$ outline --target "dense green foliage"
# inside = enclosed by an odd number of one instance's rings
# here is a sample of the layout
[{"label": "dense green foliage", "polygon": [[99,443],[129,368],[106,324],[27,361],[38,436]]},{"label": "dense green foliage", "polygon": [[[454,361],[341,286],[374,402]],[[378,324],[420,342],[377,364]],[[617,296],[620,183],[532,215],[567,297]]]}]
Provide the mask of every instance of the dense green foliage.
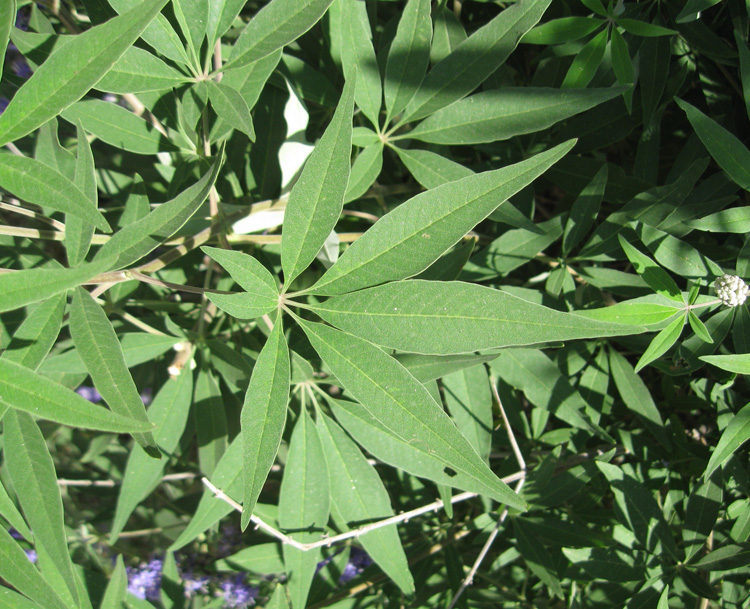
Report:
[{"label": "dense green foliage", "polygon": [[0,426],[0,609],[80,609],[244,607],[528,607],[589,608],[750,607],[750,396],[750,314],[745,303],[750,265],[750,93],[749,4],[740,0],[519,0],[512,2],[433,0],[77,0],[42,2],[0,0]]}]

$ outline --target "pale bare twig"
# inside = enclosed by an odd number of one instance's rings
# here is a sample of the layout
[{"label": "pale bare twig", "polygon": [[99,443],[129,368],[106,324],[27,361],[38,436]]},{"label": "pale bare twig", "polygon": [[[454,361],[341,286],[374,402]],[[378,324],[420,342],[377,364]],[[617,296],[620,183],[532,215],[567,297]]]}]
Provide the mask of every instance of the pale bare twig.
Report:
[{"label": "pale bare twig", "polygon": [[[448,609],[453,609],[466,588],[472,584],[475,575],[490,549],[495,540],[504,521],[507,517],[509,510],[505,507],[488,538],[482,548],[475,561],[452,600]],[[518,494],[521,490],[525,481],[526,471],[526,464],[511,427],[498,392],[495,380],[490,378],[491,389],[494,397],[498,405],[507,433],[512,448],[520,469],[521,476],[518,480],[514,490]]]}]

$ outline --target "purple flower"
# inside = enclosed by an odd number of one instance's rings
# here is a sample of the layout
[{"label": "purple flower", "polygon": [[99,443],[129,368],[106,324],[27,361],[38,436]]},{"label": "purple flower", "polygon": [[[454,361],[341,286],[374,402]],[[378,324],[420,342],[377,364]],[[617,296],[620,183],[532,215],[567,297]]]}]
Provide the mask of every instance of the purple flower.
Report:
[{"label": "purple flower", "polygon": [[210,582],[210,578],[206,576],[194,576],[190,570],[185,572],[181,573],[181,577],[184,589],[185,598],[191,598],[199,594],[208,594],[208,583]]},{"label": "purple flower", "polygon": [[147,406],[151,404],[153,397],[153,390],[151,387],[147,387],[141,392],[140,396],[145,406]]},{"label": "purple flower", "polygon": [[76,391],[79,395],[90,402],[97,403],[102,400],[102,396],[99,393],[94,387],[85,386],[81,386],[76,389]]},{"label": "purple flower", "polygon": [[221,536],[217,545],[217,557],[225,557],[233,553],[235,549],[239,546],[242,540],[242,533],[240,529],[234,525],[229,524],[221,528]]},{"label": "purple flower", "polygon": [[158,601],[160,598],[160,593],[161,579],[163,563],[163,559],[155,559],[144,565],[143,562],[139,568],[127,567],[128,583],[127,590],[135,596],[141,599],[153,601]]},{"label": "purple flower", "polygon": [[2,114],[8,106],[10,102],[7,98],[0,96],[0,115],[3,115]]},{"label": "purple flower", "polygon": [[366,569],[369,566],[374,563],[365,551],[355,546],[352,546],[348,562],[343,571],[339,579],[339,584],[343,584],[349,581]]},{"label": "purple flower", "polygon": [[38,555],[34,549],[26,549],[28,550],[24,550],[28,559],[33,563],[36,563],[38,559]]},{"label": "purple flower", "polygon": [[17,12],[15,23],[15,27],[24,31],[28,31],[29,12],[25,7],[21,7]]},{"label": "purple flower", "polygon": [[258,589],[250,586],[244,582],[245,574],[240,573],[220,584],[224,597],[224,607],[228,609],[245,609],[255,604],[255,600],[258,595]]}]

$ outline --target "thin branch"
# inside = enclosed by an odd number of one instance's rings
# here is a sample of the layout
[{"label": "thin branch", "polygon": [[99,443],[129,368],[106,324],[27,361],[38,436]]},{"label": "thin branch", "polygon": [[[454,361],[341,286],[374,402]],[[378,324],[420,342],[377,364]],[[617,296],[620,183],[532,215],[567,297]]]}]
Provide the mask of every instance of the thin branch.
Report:
[{"label": "thin branch", "polygon": [[[369,524],[360,527],[332,537],[322,538],[318,541],[306,544],[300,543],[267,524],[255,515],[251,515],[250,519],[257,527],[286,544],[290,545],[302,551],[307,551],[324,546],[329,547],[334,544],[349,539],[359,537],[373,530],[402,522],[407,522],[411,519],[430,512],[436,512],[444,507],[445,503],[441,500],[436,500],[430,504]],[[216,496],[234,508],[237,512],[242,512],[242,506],[212,484],[205,476],[202,481]],[[455,504],[476,497],[477,493],[465,492],[451,498],[451,503]],[[518,472],[502,478],[506,484],[526,477],[524,472]]]}]

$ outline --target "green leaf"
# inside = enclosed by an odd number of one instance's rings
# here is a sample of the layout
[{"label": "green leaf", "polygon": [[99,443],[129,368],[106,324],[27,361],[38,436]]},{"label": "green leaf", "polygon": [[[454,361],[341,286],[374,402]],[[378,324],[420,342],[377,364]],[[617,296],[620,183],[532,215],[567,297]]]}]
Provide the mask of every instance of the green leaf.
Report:
[{"label": "green leaf", "polygon": [[714,471],[725,464],[735,451],[745,442],[750,438],[750,404],[747,404],[737,412],[724,430],[703,474],[703,479],[708,480],[712,475]]},{"label": "green leaf", "polygon": [[80,121],[85,129],[103,141],[114,146],[138,154],[149,155],[176,150],[176,147],[148,122],[134,113],[116,104],[95,99],[86,99],[72,105],[61,113],[62,118],[74,124]]},{"label": "green leaf", "polygon": [[683,328],[686,320],[687,315],[680,315],[657,334],[643,353],[636,364],[634,371],[637,373],[647,365],[657,359],[673,346],[677,341],[682,333]]},{"label": "green leaf", "polygon": [[593,578],[601,579],[611,582],[618,582],[641,581],[646,578],[646,570],[641,564],[633,564],[633,558],[626,553],[616,548],[563,548],[564,555],[577,567],[582,569]]},{"label": "green leaf", "polygon": [[697,555],[704,546],[704,542],[712,532],[722,506],[722,487],[711,479],[706,479],[703,483],[692,491],[688,497],[682,534],[685,543],[686,561]]},{"label": "green leaf", "polygon": [[399,114],[408,104],[421,84],[427,69],[430,57],[430,45],[432,37],[432,22],[430,18],[430,0],[409,0],[401,15],[395,37],[388,52],[384,83],[384,96],[387,113],[386,124],[392,116]]},{"label": "green leaf", "polygon": [[630,87],[623,96],[628,113],[632,113],[632,108],[633,90],[632,86],[635,80],[635,72],[628,48],[627,44],[622,35],[616,27],[611,30],[610,50],[611,54],[612,67],[617,79],[618,84]]},{"label": "green leaf", "polygon": [[712,355],[700,356],[699,359],[705,362],[727,371],[738,374],[750,375],[750,354],[730,354],[728,355]]},{"label": "green leaf", "polygon": [[723,274],[723,270],[718,264],[690,245],[687,241],[679,239],[665,232],[641,223],[638,227],[639,236],[644,243],[652,252],[656,261],[675,273],[684,277],[701,279],[711,275],[716,276]]},{"label": "green leaf", "polygon": [[255,141],[255,132],[249,107],[244,98],[239,92],[230,86],[207,79],[208,94],[213,108],[219,117],[233,127],[241,131],[247,135],[251,142]]},{"label": "green leaf", "polygon": [[290,382],[290,356],[283,330],[281,315],[278,315],[272,331],[256,361],[246,394],[241,416],[241,425],[243,441],[243,466],[244,489],[243,509],[241,525],[243,530],[247,527],[259,496],[262,490],[269,472],[275,460],[285,425]]},{"label": "green leaf", "polygon": [[582,88],[587,86],[593,78],[604,56],[607,44],[608,36],[608,31],[605,29],[588,42],[576,55],[561,85],[562,89],[569,88]]},{"label": "green leaf", "polygon": [[573,427],[594,433],[606,441],[611,441],[611,437],[588,417],[586,402],[563,375],[558,367],[539,349],[515,349],[503,351],[490,365],[491,370],[507,383],[522,390],[531,403],[555,416]]},{"label": "green leaf", "polygon": [[344,74],[356,82],[354,94],[357,105],[374,126],[379,130],[379,114],[382,104],[382,88],[380,74],[372,41],[373,36],[365,4],[356,0],[338,0],[339,18],[337,25],[341,33],[341,62]]},{"label": "green leaf", "polygon": [[68,289],[84,283],[108,268],[111,264],[111,259],[102,259],[98,261],[86,264],[74,269],[50,268],[31,269],[0,274],[0,312],[10,311],[26,305],[45,300]]},{"label": "green leaf", "polygon": [[[27,540],[33,540],[33,535],[20,512],[18,510],[14,502],[9,495],[4,485],[0,482],[0,515]],[[5,409],[0,415],[0,420],[5,413]]]},{"label": "green leaf", "polygon": [[4,448],[3,452],[10,477],[29,526],[33,531],[36,545],[43,548],[67,585],[68,591],[74,601],[78,604],[78,594],[75,586],[71,560],[64,527],[62,498],[58,487],[54,464],[41,431],[31,415],[25,412],[10,410],[3,419],[4,433]]},{"label": "green leaf", "polygon": [[466,355],[466,354],[443,356],[408,354],[395,354],[394,358],[423,384],[472,366],[493,360],[498,355]]},{"label": "green leaf", "polygon": [[191,51],[195,60],[199,61],[201,50],[201,46],[206,33],[209,9],[212,0],[172,0],[172,7],[184,37],[188,42]]},{"label": "green leaf", "polygon": [[538,22],[550,4],[552,0],[522,0],[503,10],[493,19],[462,42],[448,55],[433,67],[424,80],[404,112],[401,123],[425,117],[472,92],[486,79],[500,67],[516,47],[522,36]]},{"label": "green leaf", "polygon": [[602,20],[590,17],[581,17],[571,16],[551,20],[534,27],[522,37],[521,42],[526,44],[553,45],[576,41],[588,35],[603,25]]},{"label": "green leaf", "polygon": [[62,48],[53,53],[45,63],[40,66],[16,94],[0,118],[0,146],[30,133],[79,99],[101,79],[141,34],[148,25],[159,13],[168,0],[143,0],[133,9],[100,25],[96,26],[77,36]]},{"label": "green leaf", "polygon": [[287,599],[287,589],[281,584],[277,583],[273,593],[265,609],[289,609],[289,603]]},{"label": "green leaf", "polygon": [[161,205],[139,220],[130,224],[117,232],[104,244],[95,257],[95,261],[112,258],[107,268],[111,270],[123,268],[139,260],[167,240],[187,222],[203,203],[216,180],[223,158],[223,149],[217,156],[206,174],[197,182],[170,201]]},{"label": "green leaf", "polygon": [[203,251],[221,265],[245,291],[237,294],[224,294],[208,293],[207,297],[223,310],[238,318],[251,319],[267,314],[276,309],[278,305],[279,293],[274,276],[256,259],[241,252],[209,247],[202,247]]},{"label": "green leaf", "polygon": [[248,571],[264,575],[279,573],[284,573],[284,563],[281,554],[281,549],[278,543],[262,543],[260,544],[255,544],[216,562],[214,567],[219,571],[231,570],[236,571]]},{"label": "green leaf", "polygon": [[618,234],[618,239],[622,248],[638,274],[643,278],[646,283],[658,293],[670,299],[681,303],[684,302],[682,294],[677,285],[671,277],[649,257],[630,244],[621,234]]},{"label": "green leaf", "polygon": [[150,52],[136,46],[132,46],[119,58],[110,71],[105,74],[103,78],[96,83],[95,88],[100,91],[117,94],[140,93],[150,91],[159,91],[177,88],[190,81],[188,77],[170,66]]},{"label": "green leaf", "polygon": [[594,309],[574,311],[574,314],[590,319],[621,324],[636,325],[636,326],[657,324],[672,317],[681,309],[675,306],[646,302],[624,301],[610,306]]},{"label": "green leaf", "polygon": [[[92,151],[82,125],[79,120],[77,124],[78,150],[75,167],[74,182],[90,201],[93,208],[98,209],[98,193],[96,179],[96,170]],[[84,261],[89,250],[95,227],[89,220],[84,220],[77,216],[68,215],[65,222],[65,246],[69,266],[74,267],[79,265]]]},{"label": "green leaf", "polygon": [[750,549],[738,545],[728,544],[710,552],[691,566],[706,571],[723,571],[745,567],[750,561]]},{"label": "green leaf", "polygon": [[29,412],[38,417],[71,426],[118,433],[145,432],[154,428],[151,424],[120,415],[93,404],[72,391],[14,362],[9,361],[5,358],[0,358],[0,382],[4,390],[0,397],[0,407],[6,406]]},{"label": "green leaf", "polygon": [[281,260],[284,277],[285,289],[289,287],[294,279],[313,261],[340,217],[349,178],[352,130],[352,117],[354,101],[354,81],[351,77],[347,82],[335,113],[323,136],[313,150],[289,196],[284,217],[281,248]]},{"label": "green leaf", "polygon": [[692,310],[688,310],[688,320],[692,329],[699,338],[705,342],[710,343],[714,342],[707,329],[703,323],[698,317]]},{"label": "green leaf", "polygon": [[662,552],[666,552],[672,560],[677,561],[680,557],[674,539],[660,507],[651,491],[639,481],[623,472],[619,466],[595,460],[595,464],[608,480],[618,505],[621,509],[626,522],[638,541],[652,554],[660,541]]},{"label": "green leaf", "polygon": [[621,398],[629,409],[643,419],[647,429],[667,448],[671,445],[658,409],[652,398],[651,393],[643,381],[636,373],[624,356],[623,356],[612,348],[609,353],[610,370]]},{"label": "green leaf", "polygon": [[212,476],[217,464],[226,450],[228,438],[227,419],[224,401],[219,385],[208,366],[204,365],[199,369],[195,385],[193,400],[193,411],[198,447],[198,459],[201,472],[208,477]]},{"label": "green leaf", "polygon": [[746,207],[733,207],[735,208],[726,209],[713,214],[710,214],[702,218],[686,221],[684,224],[689,227],[700,231],[747,234],[750,230],[750,208]]},{"label": "green leaf", "polygon": [[[232,506],[217,498],[209,489],[205,489],[198,505],[189,523],[167,550],[176,551],[189,543],[232,511]],[[215,469],[211,479],[212,483],[227,495],[235,500],[241,498],[243,481],[243,442],[242,435],[240,432],[228,447]]]},{"label": "green leaf", "polygon": [[66,301],[65,296],[61,294],[52,297],[41,303],[32,310],[13,335],[12,339],[0,357],[18,364],[35,371],[47,355],[56,341],[63,322],[63,317]]},{"label": "green leaf", "polygon": [[673,34],[677,34],[677,31],[654,24],[629,18],[618,18],[616,22],[618,26],[622,27],[628,33],[643,37],[649,37],[668,36]]},{"label": "green leaf", "polygon": [[431,143],[447,145],[464,145],[486,143],[509,139],[518,135],[532,133],[545,129],[563,120],[622,94],[623,88],[561,90],[552,88],[514,87],[505,87],[479,93],[453,103],[439,110],[420,123],[414,130],[392,139],[412,138]]},{"label": "green leaf", "polygon": [[567,257],[575,246],[579,243],[592,227],[597,218],[607,182],[608,176],[608,165],[604,164],[580,193],[573,205],[564,230],[562,242],[563,257]]},{"label": "green leaf", "polygon": [[[71,307],[69,326],[72,339],[97,389],[112,411],[123,416],[150,424],[145,408],[131,375],[125,363],[120,345],[114,330],[105,312],[84,288],[78,287],[75,293]],[[148,432],[144,434],[134,434],[134,438],[152,457],[160,458],[161,456],[152,434]]]},{"label": "green leaf", "polygon": [[102,214],[96,208],[78,186],[58,171],[34,159],[10,154],[0,154],[0,186],[19,198],[32,203],[69,214],[94,223],[96,227],[106,232],[111,232],[111,228]]},{"label": "green leaf", "polygon": [[241,67],[259,60],[297,39],[311,28],[323,15],[333,0],[273,0],[259,11],[244,29],[235,43],[228,63],[223,66],[223,70]]},{"label": "green leaf", "polygon": [[363,408],[386,428],[390,434],[403,442],[419,444],[423,450],[429,449],[432,460],[442,462],[442,467],[454,471],[449,483],[455,487],[487,495],[516,509],[525,509],[525,503],[492,473],[425,388],[395,360],[379,348],[363,340],[320,324],[305,323],[299,320],[313,346],[343,386],[362,404]]},{"label": "green leaf", "polygon": [[208,2],[208,15],[206,28],[206,32],[208,40],[208,48],[213,49],[216,41],[227,31],[245,4],[245,0],[217,0]]},{"label": "green leaf", "polygon": [[513,528],[516,538],[516,547],[529,568],[545,585],[549,587],[553,595],[561,599],[564,597],[559,579],[556,575],[552,556],[524,524],[521,517],[513,520]]},{"label": "green leaf", "polygon": [[690,104],[676,97],[676,102],[686,113],[688,119],[706,148],[717,163],[736,183],[746,190],[750,189],[750,150],[734,135],[715,121]]},{"label": "green leaf", "polygon": [[[29,609],[37,609],[41,607],[48,609],[71,609],[68,605],[64,602],[31,562],[23,550],[4,528],[0,526],[0,577],[17,590],[35,602]],[[9,609],[28,609],[22,605],[12,604]],[[5,602],[5,598],[1,593],[8,588],[2,587],[0,591],[0,602]]]},{"label": "green leaf", "polygon": [[122,609],[122,605],[125,599],[128,581],[127,574],[122,555],[118,554],[116,558],[115,567],[112,572],[101,602],[99,609]]},{"label": "green leaf", "polygon": [[441,355],[464,353],[503,347],[528,345],[552,341],[623,335],[637,333],[642,329],[631,326],[592,321],[570,313],[565,313],[535,304],[501,291],[475,284],[459,282],[408,280],[383,285],[332,298],[313,307],[314,311],[327,321],[345,331],[377,344],[402,351]]},{"label": "green leaf", "polygon": [[[356,445],[338,425],[328,417],[319,412],[317,424],[328,468],[331,497],[331,509],[334,519],[343,531],[359,523],[372,522],[393,516],[393,511],[388,494],[376,470],[367,460]],[[358,538],[368,554],[399,587],[404,594],[413,594],[414,582],[408,567],[408,562],[399,538],[396,524],[374,530]]]},{"label": "green leaf", "polygon": [[484,365],[478,365],[446,375],[442,381],[443,392],[445,403],[457,427],[469,441],[474,449],[485,462],[489,463],[489,458],[492,440],[493,419],[492,406],[492,399],[487,371]]},{"label": "green leaf", "polygon": [[[173,336],[136,332],[122,333],[119,340],[126,366],[130,368],[152,360],[169,350],[182,340]],[[74,374],[87,373],[87,369],[77,350],[73,349],[64,353],[47,358],[40,367],[40,372],[46,375],[65,373]]]},{"label": "green leaf", "polygon": [[[183,369],[178,377],[167,380],[154,399],[148,411],[148,417],[157,427],[154,436],[156,450],[168,457],[174,452],[183,433],[192,401],[193,382],[192,373],[189,369]],[[109,543],[114,545],[133,511],[153,490],[160,482],[168,459],[155,459],[139,446],[134,446],[130,453],[124,473],[114,517],[112,521],[109,539]]]},{"label": "green leaf", "polygon": [[0,5],[0,74],[2,74],[4,61],[7,47],[11,31],[15,22],[16,16],[16,0],[9,0]]},{"label": "green leaf", "polygon": [[[300,544],[318,541],[326,530],[329,517],[330,501],[328,472],[318,431],[304,407],[295,425],[290,442],[288,455],[279,493],[279,526]],[[320,548],[304,552],[284,543],[282,550],[287,573],[292,607],[305,608],[310,587],[321,552]]]},{"label": "green leaf", "polygon": [[355,200],[367,192],[381,173],[383,162],[383,152],[384,144],[379,141],[361,151],[356,158],[352,167],[349,181],[344,199],[345,203]]},{"label": "green leaf", "polygon": [[351,246],[311,289],[318,293],[333,295],[415,275],[425,269],[503,202],[539,176],[571,149],[575,142],[569,141],[523,162],[500,169],[470,176],[420,194],[399,206],[381,219]]},{"label": "green leaf", "polygon": [[[182,41],[170,22],[164,15],[158,14],[154,20],[146,27],[142,34],[142,39],[160,53],[173,61],[187,66],[191,63]],[[132,10],[140,5],[140,0],[108,0],[109,4],[120,14]]]},{"label": "green leaf", "polygon": [[406,167],[417,181],[426,189],[431,189],[446,183],[454,181],[475,174],[472,170],[431,151],[415,149],[406,149],[398,147],[392,147]]}]

